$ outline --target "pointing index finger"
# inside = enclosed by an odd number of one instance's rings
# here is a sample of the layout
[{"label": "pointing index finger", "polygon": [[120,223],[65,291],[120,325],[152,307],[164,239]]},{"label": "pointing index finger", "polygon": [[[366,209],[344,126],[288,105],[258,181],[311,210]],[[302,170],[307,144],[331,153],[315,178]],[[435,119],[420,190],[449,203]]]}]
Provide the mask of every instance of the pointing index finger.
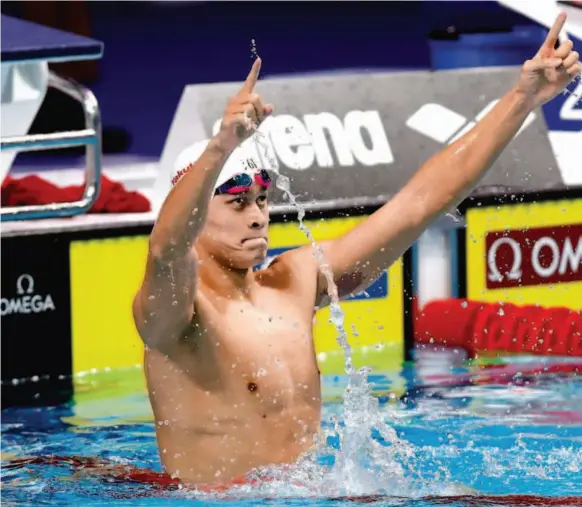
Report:
[{"label": "pointing index finger", "polygon": [[242,87],[242,91],[248,93],[252,93],[257,82],[260,73],[261,65],[261,60],[258,56],[253,64],[253,65]]},{"label": "pointing index finger", "polygon": [[565,13],[560,13],[553,25],[549,31],[544,43],[544,47],[553,49],[559,37],[560,33],[564,26],[567,17]]}]

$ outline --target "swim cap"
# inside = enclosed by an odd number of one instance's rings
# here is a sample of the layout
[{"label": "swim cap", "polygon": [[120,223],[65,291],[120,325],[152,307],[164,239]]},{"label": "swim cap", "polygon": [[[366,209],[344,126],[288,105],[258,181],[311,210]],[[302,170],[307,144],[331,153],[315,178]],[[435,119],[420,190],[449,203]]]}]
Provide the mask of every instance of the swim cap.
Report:
[{"label": "swim cap", "polygon": [[[250,137],[236,148],[227,159],[215,184],[215,190],[223,184],[238,174],[247,173],[252,176],[263,169],[258,158],[256,148]],[[171,175],[171,182],[173,186],[190,170],[202,154],[208,143],[207,139],[187,147],[179,154],[174,164]]]}]

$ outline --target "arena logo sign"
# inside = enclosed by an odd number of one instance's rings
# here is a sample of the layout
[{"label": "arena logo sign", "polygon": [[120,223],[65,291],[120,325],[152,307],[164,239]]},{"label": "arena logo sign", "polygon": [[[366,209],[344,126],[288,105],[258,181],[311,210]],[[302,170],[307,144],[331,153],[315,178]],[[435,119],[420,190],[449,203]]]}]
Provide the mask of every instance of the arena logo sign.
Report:
[{"label": "arena logo sign", "polygon": [[[301,118],[287,114],[276,115],[266,119],[259,129],[257,140],[257,157],[270,168],[282,164],[287,168],[302,171],[314,166],[325,168],[337,166],[344,167],[352,167],[358,165],[371,167],[395,162],[394,154],[384,127],[380,113],[376,110],[353,110],[346,113],[342,119],[332,112],[322,112],[314,114],[305,114]],[[438,104],[426,104],[408,119],[406,126],[441,143],[452,143],[476,125],[497,103],[497,99],[492,101],[471,121],[461,115]],[[536,116],[532,112],[516,135],[518,135],[535,120]],[[217,119],[212,126],[212,136],[220,129],[221,119]],[[200,153],[204,150],[201,144]],[[204,147],[208,141],[203,141]]]},{"label": "arena logo sign", "polygon": [[582,224],[557,227],[534,228],[526,230],[520,230],[491,232],[486,235],[487,288],[490,289],[549,284],[564,282],[582,281]]},{"label": "arena logo sign", "polygon": [[19,276],[16,282],[16,293],[17,297],[11,298],[1,298],[0,303],[0,312],[3,317],[8,315],[17,314],[21,314],[42,313],[48,311],[55,311],[55,305],[51,294],[35,294],[35,283],[34,279],[30,274],[24,273]]},{"label": "arena logo sign", "polygon": [[[300,171],[308,169],[315,165],[319,167],[350,167],[358,165],[371,166],[394,163],[394,156],[379,112],[374,110],[362,111],[357,110],[348,112],[342,119],[330,112],[303,115],[301,119],[288,114],[281,114],[267,118],[260,127],[257,139],[257,157],[269,166],[281,163],[286,167]],[[213,124],[213,136],[217,133],[220,127],[220,119]]]}]

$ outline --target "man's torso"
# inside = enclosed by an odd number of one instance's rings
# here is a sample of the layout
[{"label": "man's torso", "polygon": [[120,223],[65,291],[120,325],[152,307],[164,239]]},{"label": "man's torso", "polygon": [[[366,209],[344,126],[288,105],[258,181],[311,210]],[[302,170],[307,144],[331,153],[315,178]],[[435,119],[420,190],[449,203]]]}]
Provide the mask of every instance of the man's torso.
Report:
[{"label": "man's torso", "polygon": [[168,473],[177,475],[187,483],[217,483],[235,478],[258,466],[292,461],[313,445],[313,440],[319,429],[321,400],[319,376],[312,338],[312,323],[315,298],[315,276],[309,278],[307,284],[293,272],[292,262],[282,261],[260,276],[260,281],[246,300],[235,301],[220,296],[209,287],[199,284],[195,318],[187,335],[168,350],[147,350],[145,365],[150,397],[155,416],[160,456]]}]

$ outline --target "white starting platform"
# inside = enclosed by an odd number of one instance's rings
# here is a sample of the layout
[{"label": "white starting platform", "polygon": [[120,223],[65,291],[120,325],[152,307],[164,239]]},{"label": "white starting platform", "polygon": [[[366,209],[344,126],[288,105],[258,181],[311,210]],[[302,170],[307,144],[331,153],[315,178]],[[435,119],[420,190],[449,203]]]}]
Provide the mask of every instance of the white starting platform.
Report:
[{"label": "white starting platform", "polygon": [[[0,177],[4,180],[18,151],[42,150],[82,145],[86,147],[85,188],[81,201],[54,204],[49,206],[2,207],[0,215],[3,222],[8,221],[78,215],[86,212],[95,201],[98,194],[101,170],[101,124],[98,104],[93,94],[85,88],[69,80],[64,79],[49,71],[48,66],[49,62],[62,62],[101,58],[103,51],[103,43],[97,41],[2,15],[2,51],[1,55],[2,75],[2,137],[1,141],[2,157]],[[57,89],[81,103],[85,117],[85,129],[73,132],[63,132],[35,135],[26,135],[41,105],[49,86]]]}]

